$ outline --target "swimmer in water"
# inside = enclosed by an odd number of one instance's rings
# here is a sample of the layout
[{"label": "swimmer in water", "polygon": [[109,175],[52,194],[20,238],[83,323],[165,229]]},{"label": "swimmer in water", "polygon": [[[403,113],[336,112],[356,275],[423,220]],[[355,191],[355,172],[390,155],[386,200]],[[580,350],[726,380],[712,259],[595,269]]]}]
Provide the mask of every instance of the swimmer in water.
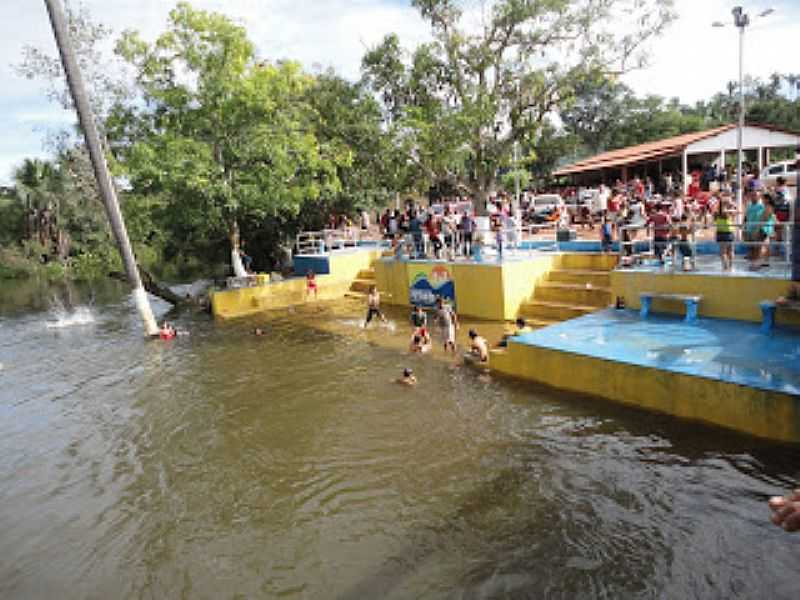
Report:
[{"label": "swimmer in water", "polygon": [[415,306],[410,318],[412,325],[415,329],[425,328],[427,325],[427,315],[423,310],[421,306]]},{"label": "swimmer in water", "polygon": [[362,328],[366,328],[368,324],[369,324],[373,317],[379,317],[384,324],[387,321],[380,309],[380,294],[375,285],[371,286],[367,300],[368,304],[368,309],[365,321]]},{"label": "swimmer in water", "polygon": [[771,521],[776,525],[788,532],[794,532],[800,530],[800,489],[796,489],[792,493],[785,496],[778,496],[770,498],[768,504],[772,512]]},{"label": "swimmer in water", "polygon": [[478,357],[481,362],[488,362],[488,346],[486,340],[477,333],[474,329],[470,329],[468,334],[470,339],[470,353]]},{"label": "swimmer in water", "polygon": [[405,368],[403,372],[403,376],[395,380],[396,383],[409,386],[413,386],[417,384],[417,379],[410,368]]},{"label": "swimmer in water", "polygon": [[175,338],[177,335],[177,331],[169,322],[165,320],[162,324],[158,334],[160,338],[166,340]]},{"label": "swimmer in water", "polygon": [[515,322],[515,331],[512,333],[505,334],[501,340],[498,344],[498,347],[507,347],[509,338],[521,335],[529,332],[533,330],[529,327],[528,327],[524,319],[525,318],[517,318]]},{"label": "swimmer in water", "polygon": [[413,353],[426,353],[430,351],[431,347],[430,338],[426,338],[419,334],[415,333],[412,337],[409,348],[409,351]]}]

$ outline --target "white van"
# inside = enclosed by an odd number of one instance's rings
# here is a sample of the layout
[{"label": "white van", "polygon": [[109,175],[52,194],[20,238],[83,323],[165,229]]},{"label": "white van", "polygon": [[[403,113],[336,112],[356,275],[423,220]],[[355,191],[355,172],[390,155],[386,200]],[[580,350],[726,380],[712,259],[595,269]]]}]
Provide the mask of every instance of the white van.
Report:
[{"label": "white van", "polygon": [[777,181],[778,177],[783,177],[786,181],[787,186],[797,187],[797,161],[793,160],[788,160],[769,165],[763,169],[760,174],[760,179],[763,184],[767,186],[772,186],[777,185]]}]

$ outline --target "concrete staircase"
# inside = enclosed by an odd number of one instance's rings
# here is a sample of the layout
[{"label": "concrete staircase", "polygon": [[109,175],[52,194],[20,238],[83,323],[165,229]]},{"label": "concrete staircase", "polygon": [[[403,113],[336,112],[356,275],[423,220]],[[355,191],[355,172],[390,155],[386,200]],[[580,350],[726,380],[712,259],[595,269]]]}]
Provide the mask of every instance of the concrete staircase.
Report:
[{"label": "concrete staircase", "polygon": [[364,299],[367,295],[371,286],[376,285],[375,274],[374,268],[370,268],[359,271],[357,278],[353,282],[349,290],[345,295],[345,297],[357,299]]},{"label": "concrete staircase", "polygon": [[559,258],[558,266],[549,272],[544,280],[537,284],[532,298],[521,306],[519,313],[531,327],[543,327],[561,321],[581,316],[608,306],[612,303],[609,272],[617,265],[617,255],[593,253],[564,254]]}]

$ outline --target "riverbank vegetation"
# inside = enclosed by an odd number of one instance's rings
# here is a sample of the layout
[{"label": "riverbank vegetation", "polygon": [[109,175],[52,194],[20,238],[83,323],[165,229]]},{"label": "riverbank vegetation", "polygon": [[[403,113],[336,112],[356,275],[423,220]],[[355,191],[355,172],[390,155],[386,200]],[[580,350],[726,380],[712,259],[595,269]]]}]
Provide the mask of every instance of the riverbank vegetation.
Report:
[{"label": "riverbank vegetation", "polygon": [[[78,5],[69,14],[76,50],[80,56],[135,252],[142,268],[168,280],[223,274],[231,250],[244,240],[258,270],[281,268],[298,231],[323,228],[331,214],[352,214],[385,206],[402,196],[458,191],[479,201],[491,190],[510,182],[515,168],[533,185],[546,184],[554,167],[590,153],[730,122],[735,115],[735,88],[691,107],[657,97],[640,98],[617,80],[623,72],[646,65],[646,44],[673,20],[672,0],[575,0],[553,3],[493,2],[485,24],[476,29],[455,0],[412,0],[430,27],[432,41],[409,49],[393,34],[364,54],[361,80],[349,81],[332,72],[309,72],[295,61],[259,56],[244,27],[225,16],[177,3],[161,36],[150,42],[131,30],[115,37]],[[50,160],[27,159],[14,173],[14,186],[0,198],[0,277],[94,278],[121,269],[94,186],[92,171],[76,129],[53,136]],[[778,75],[768,82],[748,81],[749,118],[788,128],[800,128],[800,104],[786,93],[798,78]],[[29,47],[16,68],[22,76],[40,79],[53,100],[70,109],[58,58]],[[113,57],[100,51],[113,40]],[[518,162],[512,159],[514,145],[522,150]]]}]

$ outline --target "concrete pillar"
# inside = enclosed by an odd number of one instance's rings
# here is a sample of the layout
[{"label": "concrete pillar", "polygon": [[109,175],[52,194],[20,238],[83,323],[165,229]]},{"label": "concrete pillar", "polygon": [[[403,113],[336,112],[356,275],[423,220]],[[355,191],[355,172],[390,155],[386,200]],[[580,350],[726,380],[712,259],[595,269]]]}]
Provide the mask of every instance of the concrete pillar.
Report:
[{"label": "concrete pillar", "polygon": [[764,151],[764,164],[768,166],[771,162],[771,148],[765,148]]},{"label": "concrete pillar", "polygon": [[763,156],[763,147],[759,146],[757,149],[757,151],[758,177],[762,176],[761,175],[761,171],[762,171],[764,167]]}]

